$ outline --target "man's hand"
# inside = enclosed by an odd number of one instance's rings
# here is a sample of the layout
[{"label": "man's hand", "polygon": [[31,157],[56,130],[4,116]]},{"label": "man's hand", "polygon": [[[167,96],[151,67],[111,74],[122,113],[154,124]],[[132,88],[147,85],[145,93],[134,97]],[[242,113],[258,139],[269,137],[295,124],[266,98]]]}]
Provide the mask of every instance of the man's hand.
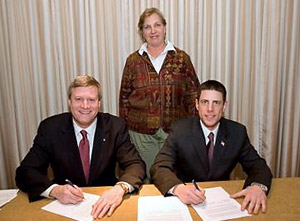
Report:
[{"label": "man's hand", "polygon": [[230,196],[233,198],[245,197],[242,204],[241,209],[241,210],[245,210],[248,204],[248,213],[251,214],[253,213],[257,215],[261,207],[264,214],[266,211],[266,204],[267,198],[265,193],[259,186],[255,185],[254,185],[246,188],[239,192],[232,195]]},{"label": "man's hand", "polygon": [[101,197],[99,199],[93,206],[92,210],[92,214],[93,218],[103,218],[107,213],[107,216],[111,216],[114,210],[121,204],[123,196],[125,192],[124,191],[119,185],[115,185],[114,187],[109,190],[105,191]]},{"label": "man's hand", "polygon": [[173,193],[185,204],[198,204],[202,202],[206,199],[205,196],[205,190],[204,190],[200,188],[199,189],[198,191],[193,185],[189,185],[179,184],[174,188]]},{"label": "man's hand", "polygon": [[66,204],[76,204],[82,201],[83,201],[84,198],[82,190],[78,187],[76,186],[72,187],[71,185],[67,184],[65,185],[58,185],[54,187],[51,191],[49,195],[51,197],[53,197],[60,201],[61,203]]}]

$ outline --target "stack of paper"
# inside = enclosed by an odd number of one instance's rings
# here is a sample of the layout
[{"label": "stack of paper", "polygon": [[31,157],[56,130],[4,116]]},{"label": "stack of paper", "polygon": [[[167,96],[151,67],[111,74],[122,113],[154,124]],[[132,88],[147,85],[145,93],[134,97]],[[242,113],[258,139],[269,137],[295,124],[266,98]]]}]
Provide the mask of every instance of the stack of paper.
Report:
[{"label": "stack of paper", "polygon": [[0,190],[0,207],[1,207],[12,200],[14,198],[17,196],[18,189],[10,189],[6,190]]},{"label": "stack of paper", "polygon": [[161,221],[165,220],[180,221],[192,221],[192,218],[188,210],[187,206],[180,201],[177,197],[150,196],[147,196],[143,197],[139,197],[138,202],[138,221]]}]

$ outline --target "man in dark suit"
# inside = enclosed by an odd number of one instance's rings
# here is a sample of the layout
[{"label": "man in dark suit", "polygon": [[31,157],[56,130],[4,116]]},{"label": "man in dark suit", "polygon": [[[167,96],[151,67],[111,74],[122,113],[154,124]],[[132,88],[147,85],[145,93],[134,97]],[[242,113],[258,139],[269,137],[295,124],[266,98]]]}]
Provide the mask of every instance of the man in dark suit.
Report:
[{"label": "man in dark suit", "polygon": [[185,185],[185,182],[198,181],[207,181],[228,180],[231,172],[239,162],[248,176],[244,184],[243,190],[231,196],[233,198],[245,196],[242,205],[242,211],[248,206],[248,212],[257,214],[261,207],[263,213],[266,211],[266,195],[270,189],[272,176],[271,172],[264,159],[260,157],[254,148],[250,143],[245,126],[233,121],[223,118],[222,116],[227,104],[225,87],[218,81],[210,80],[201,84],[199,88],[199,99],[196,100],[196,107],[200,117],[194,117],[182,120],[174,124],[164,146],[158,154],[154,164],[151,169],[152,178],[155,184],[162,194],[167,195],[169,194],[178,196],[183,203],[190,204],[197,204],[205,201],[205,192],[201,187],[198,191],[193,185]]},{"label": "man in dark suit", "polygon": [[[92,214],[94,218],[101,218],[106,215],[110,216],[114,210],[122,201],[123,195],[129,192],[133,192],[140,187],[145,176],[145,165],[130,139],[125,122],[119,118],[109,114],[99,112],[101,97],[99,82],[92,77],[87,75],[83,75],[77,77],[70,86],[68,92],[70,113],[65,113],[50,117],[42,121],[40,125],[32,147],[19,166],[16,171],[16,184],[23,191],[28,193],[30,202],[45,197],[54,198],[65,204],[75,204],[83,201],[83,193],[80,187],[87,186],[101,186],[114,185],[111,189],[103,193],[103,194],[93,207]],[[54,180],[50,180],[47,175],[47,170],[50,164],[53,171]],[[115,174],[117,163],[121,171],[118,179]]]}]

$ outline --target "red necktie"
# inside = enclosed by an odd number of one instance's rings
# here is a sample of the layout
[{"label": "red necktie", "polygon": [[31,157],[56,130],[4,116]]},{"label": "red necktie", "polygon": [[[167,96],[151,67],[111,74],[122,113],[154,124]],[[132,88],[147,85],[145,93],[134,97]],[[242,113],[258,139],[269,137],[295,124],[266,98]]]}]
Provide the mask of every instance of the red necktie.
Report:
[{"label": "red necktie", "polygon": [[87,138],[87,132],[84,130],[83,130],[79,133],[81,133],[83,138],[82,139],[80,142],[79,147],[80,155],[83,168],[86,181],[87,184],[88,182],[90,169],[89,150],[90,152],[89,142]]},{"label": "red necktie", "polygon": [[213,158],[214,148],[214,134],[211,132],[208,137],[209,139],[209,143],[207,145],[208,151],[209,167],[211,169],[212,162]]}]

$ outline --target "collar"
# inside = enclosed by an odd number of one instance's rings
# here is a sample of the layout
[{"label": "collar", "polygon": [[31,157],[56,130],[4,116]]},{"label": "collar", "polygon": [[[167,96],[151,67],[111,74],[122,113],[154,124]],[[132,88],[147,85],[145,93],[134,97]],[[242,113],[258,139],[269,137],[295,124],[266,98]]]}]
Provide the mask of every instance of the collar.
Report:
[{"label": "collar", "polygon": [[93,135],[95,133],[97,122],[97,116],[95,119],[89,127],[85,128],[80,127],[73,118],[73,122],[74,130],[77,137],[79,135],[81,130],[85,130],[86,131],[88,135]]},{"label": "collar", "polygon": [[203,131],[206,142],[207,143],[209,141],[208,136],[211,132],[214,134],[214,142],[216,142],[216,137],[218,136],[216,136],[218,132],[220,124],[220,121],[217,125],[214,130],[209,130],[204,124],[200,118],[200,123]]},{"label": "collar", "polygon": [[[169,51],[175,51],[176,53],[176,50],[174,46],[170,41],[166,41],[166,46],[161,54],[166,53]],[[149,55],[147,48],[147,43],[145,42],[140,48],[138,52],[141,56],[145,51],[150,57],[150,53]]]}]

